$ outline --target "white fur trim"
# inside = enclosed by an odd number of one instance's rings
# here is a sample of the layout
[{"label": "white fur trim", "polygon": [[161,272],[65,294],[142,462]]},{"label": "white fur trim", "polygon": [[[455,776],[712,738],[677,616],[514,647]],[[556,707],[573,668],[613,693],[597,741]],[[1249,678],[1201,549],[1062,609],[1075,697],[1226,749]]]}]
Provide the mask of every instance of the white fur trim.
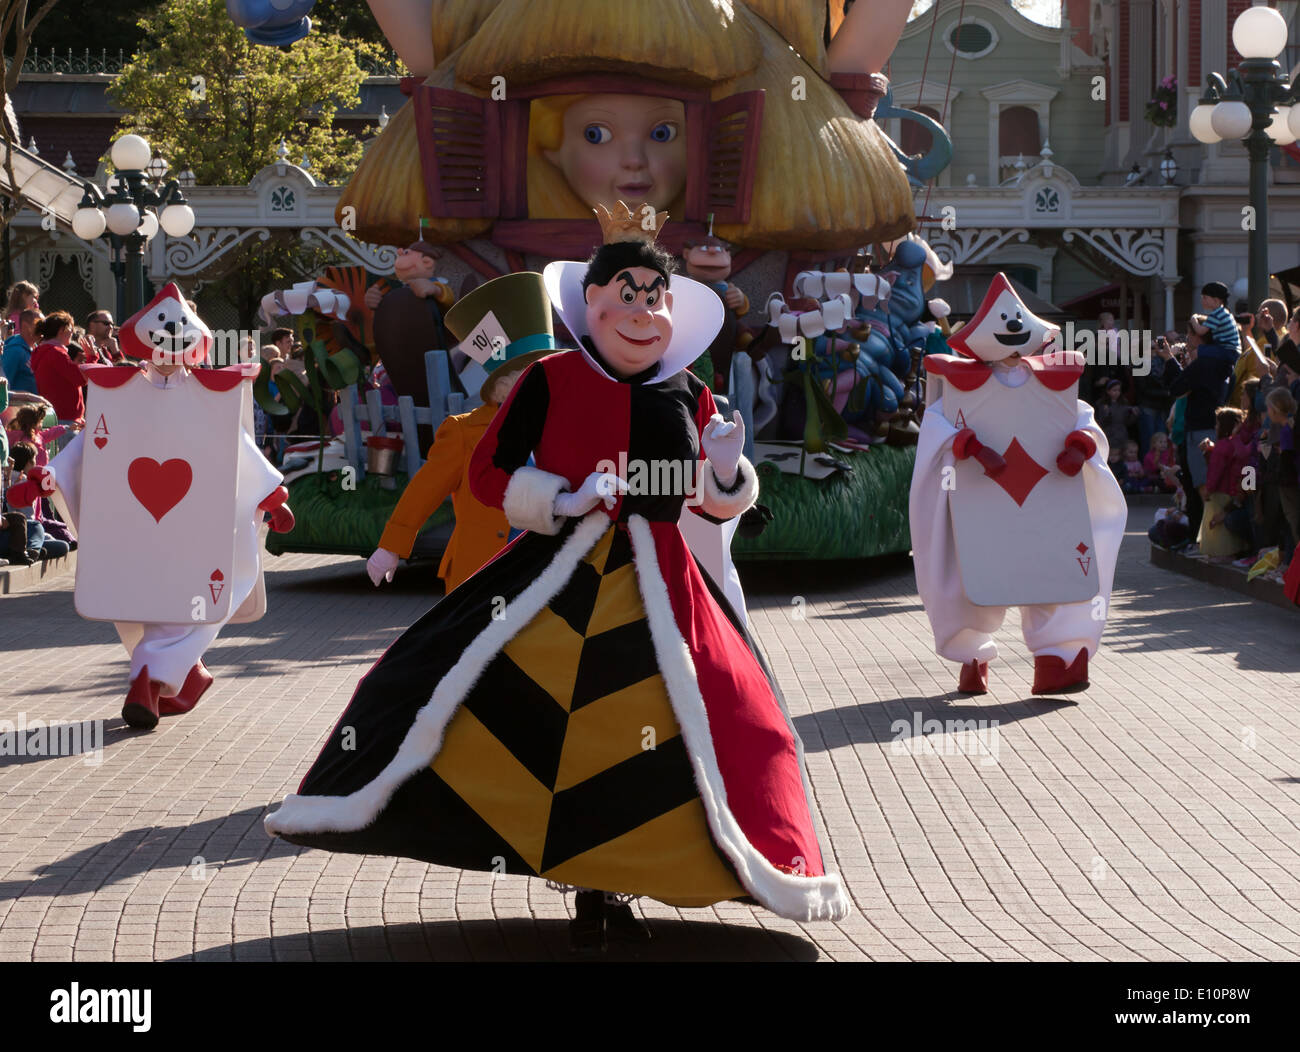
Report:
[{"label": "white fur trim", "polygon": [[584,518],[556,554],[547,569],[480,633],[436,686],[428,703],[420,709],[393,759],[371,782],[348,796],[286,796],[280,808],[265,819],[265,829],[273,835],[355,831],[372,824],[399,786],[429,765],[441,747],[447,723],[493,659],[569,581],[577,567],[609,527],[610,521],[605,511],[594,511]]},{"label": "white fur trim", "polygon": [[504,494],[503,511],[512,527],[552,536],[558,533],[566,521],[565,517],[555,515],[553,511],[554,502],[559,493],[568,489],[568,482],[564,477],[546,472],[534,467],[523,466],[513,472]]},{"label": "white fur trim", "polygon": [[729,519],[741,514],[756,502],[759,490],[757,475],[751,463],[743,455],[739,461],[738,470],[743,477],[743,484],[733,493],[723,493],[716,478],[712,465],[708,464],[701,470],[699,482],[700,510],[718,519]]},{"label": "white fur trim", "polygon": [[668,592],[657,559],[653,536],[644,517],[632,515],[628,521],[639,582],[659,666],[675,714],[687,744],[696,780],[712,835],[735,868],[741,883],[764,907],[785,918],[800,921],[844,919],[851,907],[841,876],[832,873],[819,877],[792,875],[776,868],[748,841],[728,805],[693,660],[674,618]]}]

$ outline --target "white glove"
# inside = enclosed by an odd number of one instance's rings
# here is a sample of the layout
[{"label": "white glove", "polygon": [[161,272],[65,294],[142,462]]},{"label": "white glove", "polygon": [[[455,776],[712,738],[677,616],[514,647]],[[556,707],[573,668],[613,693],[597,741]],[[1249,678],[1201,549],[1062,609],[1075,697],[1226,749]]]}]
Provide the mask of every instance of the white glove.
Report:
[{"label": "white glove", "polygon": [[381,581],[385,580],[391,583],[400,560],[399,556],[392,552],[379,547],[370,557],[366,564],[367,572],[375,587],[379,587]]},{"label": "white glove", "polygon": [[743,419],[739,410],[734,410],[732,421],[728,422],[719,414],[714,414],[702,433],[702,444],[704,452],[711,465],[718,482],[725,488],[734,483],[743,449],[745,434]]},{"label": "white glove", "polygon": [[612,510],[616,503],[618,494],[627,492],[627,482],[615,474],[611,473],[591,472],[577,492],[563,492],[557,495],[553,507],[553,515],[564,517],[579,517],[585,515],[603,501],[607,510]]}]

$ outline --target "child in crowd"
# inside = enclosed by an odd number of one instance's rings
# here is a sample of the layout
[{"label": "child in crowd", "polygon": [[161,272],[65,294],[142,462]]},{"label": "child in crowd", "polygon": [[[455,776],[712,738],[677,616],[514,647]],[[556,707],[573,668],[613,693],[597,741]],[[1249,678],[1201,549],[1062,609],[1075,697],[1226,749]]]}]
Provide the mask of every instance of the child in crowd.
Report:
[{"label": "child in crowd", "polygon": [[1297,405],[1296,400],[1289,391],[1283,388],[1273,388],[1266,398],[1267,416],[1273,427],[1272,433],[1276,439],[1276,485],[1281,514],[1290,532],[1290,536],[1282,546],[1283,564],[1278,570],[1284,574],[1300,536],[1300,480],[1298,476],[1293,432]]},{"label": "child in crowd", "polygon": [[1203,338],[1199,345],[1197,357],[1223,359],[1235,365],[1241,349],[1241,339],[1238,323],[1226,307],[1230,292],[1223,282],[1208,282],[1202,289],[1202,305],[1206,313],[1191,315],[1190,328]]},{"label": "child in crowd", "polygon": [[1153,492],[1152,481],[1147,474],[1140,456],[1138,442],[1129,439],[1124,445],[1123,457],[1122,455],[1125,476],[1122,486],[1125,493],[1134,494]]},{"label": "child in crowd", "polygon": [[1106,435],[1111,450],[1122,452],[1130,437],[1129,428],[1137,421],[1139,413],[1137,408],[1123,401],[1122,396],[1122,385],[1120,380],[1112,378],[1107,383],[1105,394],[1096,407],[1096,422]]},{"label": "child in crowd", "polygon": [[78,430],[81,425],[58,425],[48,428],[41,428],[48,411],[48,406],[42,402],[20,407],[8,429],[9,442],[26,442],[36,448],[36,466],[43,467],[47,465],[50,455],[46,445]]},{"label": "child in crowd", "polygon": [[1109,448],[1107,462],[1108,466],[1119,483],[1125,489],[1127,476],[1123,452],[1123,447],[1112,444]]},{"label": "child in crowd", "polygon": [[1228,515],[1239,502],[1241,491],[1241,476],[1232,472],[1238,448],[1230,439],[1243,420],[1242,410],[1230,407],[1221,407],[1215,412],[1216,439],[1203,439],[1201,448],[1207,459],[1207,474],[1204,493],[1205,509],[1198,538],[1198,545],[1202,554],[1212,559],[1219,560],[1236,554],[1243,548],[1242,539],[1233,534],[1227,524]]},{"label": "child in crowd", "polygon": [[[72,546],[69,541],[47,533],[44,523],[39,514],[38,505],[42,492],[38,484],[25,481],[9,487],[6,497],[11,511],[20,513],[27,521],[26,549],[37,551],[42,559],[56,558],[67,554]],[[17,442],[11,448],[11,457],[13,465],[13,479],[17,478],[29,469],[35,469],[36,448],[28,442]],[[11,538],[11,545],[15,551],[17,547]]]},{"label": "child in crowd", "polygon": [[1156,485],[1154,491],[1172,493],[1178,489],[1178,467],[1175,455],[1167,434],[1157,431],[1151,436],[1151,447],[1143,461],[1143,467],[1146,477]]}]

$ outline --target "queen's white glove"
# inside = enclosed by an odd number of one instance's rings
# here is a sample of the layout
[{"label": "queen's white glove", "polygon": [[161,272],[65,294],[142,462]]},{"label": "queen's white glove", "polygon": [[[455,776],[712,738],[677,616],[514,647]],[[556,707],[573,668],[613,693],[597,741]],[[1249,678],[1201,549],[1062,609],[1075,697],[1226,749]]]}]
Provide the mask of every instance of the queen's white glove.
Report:
[{"label": "queen's white glove", "polygon": [[612,510],[616,504],[618,495],[627,492],[627,482],[614,473],[591,472],[577,492],[562,492],[554,499],[553,512],[554,516],[571,517],[579,517],[585,515],[603,501],[607,510]]},{"label": "queen's white glove", "polygon": [[719,414],[715,413],[703,430],[701,439],[704,452],[711,465],[718,482],[725,488],[731,486],[735,481],[746,435],[740,410],[734,410],[732,421],[727,421]]},{"label": "queen's white glove", "polygon": [[366,566],[367,572],[375,587],[379,587],[382,581],[392,582],[398,565],[400,561],[400,557],[394,553],[379,547],[368,560]]}]

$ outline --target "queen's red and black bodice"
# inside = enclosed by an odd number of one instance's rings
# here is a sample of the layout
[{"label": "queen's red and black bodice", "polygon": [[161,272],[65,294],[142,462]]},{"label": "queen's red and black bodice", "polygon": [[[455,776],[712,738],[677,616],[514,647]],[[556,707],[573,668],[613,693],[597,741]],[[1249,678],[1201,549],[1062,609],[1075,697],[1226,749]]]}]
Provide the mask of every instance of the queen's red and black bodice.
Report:
[{"label": "queen's red and black bodice", "polygon": [[[732,486],[722,487],[701,455],[701,431],[717,409],[708,388],[687,371],[654,383],[652,373],[616,380],[593,347],[549,356],[530,366],[476,448],[469,467],[472,490],[486,504],[500,506],[523,533],[395,641],[360,683],[302,784],[267,821],[268,830],[296,844],[344,852],[395,855],[467,869],[533,875],[572,885],[646,895],[683,908],[749,898],[792,920],[833,919],[846,915],[849,901],[840,877],[825,870],[800,743],[778,690],[754,642],[690,553],[676,524],[684,501],[713,522],[739,515],[758,495],[753,469],[743,458]],[[596,470],[627,471],[630,492],[577,520],[552,515],[555,494],[575,490]],[[648,485],[632,485],[632,476],[646,464]],[[690,466],[685,474],[668,469],[674,461]]]}]

